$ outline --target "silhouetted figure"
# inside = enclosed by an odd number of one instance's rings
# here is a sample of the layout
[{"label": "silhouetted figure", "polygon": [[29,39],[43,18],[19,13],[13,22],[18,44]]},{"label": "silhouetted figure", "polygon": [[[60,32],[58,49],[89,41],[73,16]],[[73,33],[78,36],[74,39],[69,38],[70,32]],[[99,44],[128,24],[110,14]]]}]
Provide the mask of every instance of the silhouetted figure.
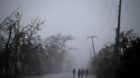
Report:
[{"label": "silhouetted figure", "polygon": [[78,78],[80,78],[81,72],[80,68],[78,71]]},{"label": "silhouetted figure", "polygon": [[88,74],[88,69],[86,69],[85,71],[85,75],[87,78]]},{"label": "silhouetted figure", "polygon": [[76,69],[73,69],[73,78],[75,77]]},{"label": "silhouetted figure", "polygon": [[83,78],[84,74],[84,70],[82,68],[81,73],[81,77]]}]

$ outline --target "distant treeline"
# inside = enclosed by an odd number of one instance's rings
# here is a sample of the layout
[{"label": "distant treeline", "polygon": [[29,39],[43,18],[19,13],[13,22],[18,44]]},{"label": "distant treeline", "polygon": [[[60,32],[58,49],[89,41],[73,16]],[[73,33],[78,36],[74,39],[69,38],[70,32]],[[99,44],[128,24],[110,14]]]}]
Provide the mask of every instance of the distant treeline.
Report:
[{"label": "distant treeline", "polygon": [[90,64],[94,74],[95,74],[97,78],[130,78],[139,77],[138,70],[139,72],[140,60],[139,62],[140,56],[140,38],[139,34],[137,34],[133,33],[133,30],[128,30],[130,31],[122,31],[120,34],[120,48],[118,64],[115,63],[114,56],[115,58],[114,54],[114,50],[115,46],[114,46],[115,44],[108,45],[104,46],[105,47],[101,49],[97,54],[95,58],[91,58]]},{"label": "distant treeline", "polygon": [[38,34],[38,31],[41,30],[41,27],[39,27],[45,23],[39,20],[40,19],[35,19],[31,21],[31,23],[24,26],[24,24],[21,24],[21,16],[22,16],[19,12],[15,12],[3,20],[0,24],[0,78],[19,78],[19,76],[32,75],[41,75],[45,73],[52,73],[57,72],[62,70],[62,64],[65,57],[66,52],[68,49],[66,42],[73,39],[69,34],[68,36],[59,34],[57,35],[53,35],[49,37],[48,37],[44,40],[42,40]]}]

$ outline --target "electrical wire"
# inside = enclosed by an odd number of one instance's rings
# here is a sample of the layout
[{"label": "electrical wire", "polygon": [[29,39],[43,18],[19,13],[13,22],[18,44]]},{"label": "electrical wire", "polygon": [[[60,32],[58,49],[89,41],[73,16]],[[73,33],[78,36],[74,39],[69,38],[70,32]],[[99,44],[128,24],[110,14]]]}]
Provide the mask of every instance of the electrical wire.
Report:
[{"label": "electrical wire", "polygon": [[[110,8],[108,12],[109,12],[106,18],[106,20],[103,22],[103,25],[104,23],[108,23],[110,21],[111,17],[110,15],[112,15],[112,12],[114,12],[112,11],[114,8]],[[99,32],[98,35],[102,34],[102,31],[104,31],[107,27],[105,27],[102,25],[102,27]],[[112,5],[111,6],[113,6],[114,0],[112,1]],[[110,12],[111,11],[111,12]]]}]

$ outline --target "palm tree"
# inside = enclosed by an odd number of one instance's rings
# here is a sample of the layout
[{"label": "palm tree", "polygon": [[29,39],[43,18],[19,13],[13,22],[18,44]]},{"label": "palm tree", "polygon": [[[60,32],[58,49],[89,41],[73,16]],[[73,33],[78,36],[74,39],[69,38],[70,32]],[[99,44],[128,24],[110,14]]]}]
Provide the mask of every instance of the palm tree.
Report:
[{"label": "palm tree", "polygon": [[120,34],[120,51],[123,52],[128,46],[129,48],[129,41],[133,38],[135,38],[135,33],[133,33],[133,29],[126,31],[122,31]]}]

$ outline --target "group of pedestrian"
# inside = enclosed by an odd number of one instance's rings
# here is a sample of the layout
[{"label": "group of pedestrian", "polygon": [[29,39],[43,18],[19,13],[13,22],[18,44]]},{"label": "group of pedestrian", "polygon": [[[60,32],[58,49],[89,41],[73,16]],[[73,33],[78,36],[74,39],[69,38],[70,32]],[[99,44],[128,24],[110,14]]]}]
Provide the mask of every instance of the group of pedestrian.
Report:
[{"label": "group of pedestrian", "polygon": [[[78,78],[83,78],[84,76],[87,77],[88,75],[88,69],[81,69],[77,70],[77,72]],[[76,69],[73,69],[73,78],[74,78],[76,73]]]}]

